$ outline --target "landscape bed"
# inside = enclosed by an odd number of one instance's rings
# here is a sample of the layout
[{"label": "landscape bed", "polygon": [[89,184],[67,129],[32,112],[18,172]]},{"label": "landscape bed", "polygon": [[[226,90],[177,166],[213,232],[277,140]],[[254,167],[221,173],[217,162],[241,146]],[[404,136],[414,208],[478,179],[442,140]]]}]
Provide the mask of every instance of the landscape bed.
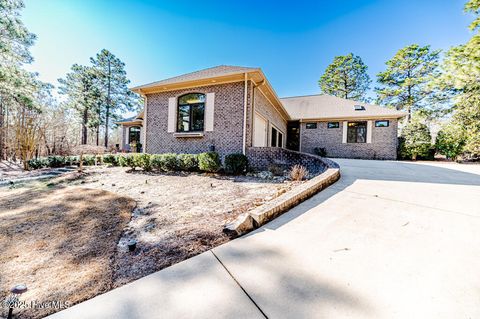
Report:
[{"label": "landscape bed", "polygon": [[[32,181],[0,188],[0,206],[5,208],[0,215],[0,245],[5,248],[0,261],[4,265],[0,270],[0,283],[4,288],[20,283],[26,283],[29,289],[24,298],[45,300],[60,299],[75,303],[85,300],[205,251],[231,239],[222,232],[224,225],[241,214],[271,201],[303,182],[293,182],[281,177],[263,179],[255,176],[228,175],[194,172],[147,172],[120,167],[95,166],[86,168],[84,172],[71,172],[52,179]],[[22,318],[39,318],[57,310],[45,309],[41,311],[22,311]],[[132,252],[128,251],[127,242],[132,239],[137,242],[137,248]]]}]

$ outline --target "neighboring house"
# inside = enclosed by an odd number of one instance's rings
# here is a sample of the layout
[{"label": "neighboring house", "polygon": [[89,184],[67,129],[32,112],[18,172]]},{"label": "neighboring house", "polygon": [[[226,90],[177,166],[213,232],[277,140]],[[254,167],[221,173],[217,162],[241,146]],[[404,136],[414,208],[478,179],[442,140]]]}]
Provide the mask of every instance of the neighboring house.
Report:
[{"label": "neighboring house", "polygon": [[117,122],[123,126],[122,150],[129,151],[133,140],[140,140],[144,153],[196,153],[214,150],[224,156],[230,153],[241,153],[248,154],[251,147],[280,147],[305,152],[314,153],[316,147],[325,148],[327,156],[338,157],[395,159],[397,144],[397,122],[405,113],[377,106],[324,95],[285,98],[279,99],[261,69],[232,66],[218,66],[203,70],[132,88],[133,91],[143,96],[145,100],[144,110],[136,117]]}]

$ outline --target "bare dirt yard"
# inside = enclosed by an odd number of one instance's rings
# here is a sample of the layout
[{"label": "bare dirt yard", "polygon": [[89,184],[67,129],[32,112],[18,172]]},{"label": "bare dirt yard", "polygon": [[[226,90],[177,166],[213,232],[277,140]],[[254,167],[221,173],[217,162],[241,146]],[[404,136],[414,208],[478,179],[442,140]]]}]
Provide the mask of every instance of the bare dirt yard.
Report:
[{"label": "bare dirt yard", "polygon": [[[0,257],[0,287],[6,287],[25,282],[30,290],[21,298],[44,300],[60,299],[75,303],[82,301],[212,248],[229,240],[222,230],[225,223],[247,210],[267,202],[295,186],[294,182],[279,180],[266,180],[255,177],[210,175],[197,173],[146,173],[139,171],[129,172],[127,168],[115,167],[92,167],[81,173],[70,173],[45,181],[36,181],[0,188],[0,245],[4,248]],[[40,311],[23,311],[21,318],[39,318],[56,310],[47,309]],[[137,240],[137,249],[133,252],[127,251],[126,242],[132,239]]]}]

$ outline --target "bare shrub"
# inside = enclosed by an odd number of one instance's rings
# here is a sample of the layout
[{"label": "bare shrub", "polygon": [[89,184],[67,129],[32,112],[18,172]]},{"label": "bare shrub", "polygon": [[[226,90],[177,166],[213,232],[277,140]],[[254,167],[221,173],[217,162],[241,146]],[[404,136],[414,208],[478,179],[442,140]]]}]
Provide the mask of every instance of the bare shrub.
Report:
[{"label": "bare shrub", "polygon": [[298,165],[294,165],[289,172],[289,176],[291,180],[296,181],[300,181],[305,180],[309,173],[308,171],[304,166],[300,165],[296,164]]}]

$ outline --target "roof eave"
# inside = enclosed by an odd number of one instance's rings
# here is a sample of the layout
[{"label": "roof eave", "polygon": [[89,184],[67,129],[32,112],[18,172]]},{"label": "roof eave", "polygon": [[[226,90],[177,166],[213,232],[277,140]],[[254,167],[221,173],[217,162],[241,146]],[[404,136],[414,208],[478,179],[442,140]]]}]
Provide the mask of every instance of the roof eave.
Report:
[{"label": "roof eave", "polygon": [[404,117],[408,114],[404,113],[403,113],[401,114],[378,115],[372,115],[364,116],[366,115],[354,116],[341,116],[319,117],[310,117],[294,118],[294,120],[297,120],[302,122],[309,121],[332,121],[339,120],[337,121],[346,120],[366,120],[373,119],[377,120],[382,119],[399,119]]},{"label": "roof eave", "polygon": [[260,68],[252,68],[248,70],[232,72],[225,73],[221,75],[205,77],[193,80],[185,80],[164,84],[160,81],[144,85],[133,87],[129,89],[135,93],[142,94],[148,94],[152,93],[169,91],[178,89],[180,87],[189,87],[210,85],[241,81],[245,78],[243,76],[246,72],[247,74],[254,73],[260,71]]}]

